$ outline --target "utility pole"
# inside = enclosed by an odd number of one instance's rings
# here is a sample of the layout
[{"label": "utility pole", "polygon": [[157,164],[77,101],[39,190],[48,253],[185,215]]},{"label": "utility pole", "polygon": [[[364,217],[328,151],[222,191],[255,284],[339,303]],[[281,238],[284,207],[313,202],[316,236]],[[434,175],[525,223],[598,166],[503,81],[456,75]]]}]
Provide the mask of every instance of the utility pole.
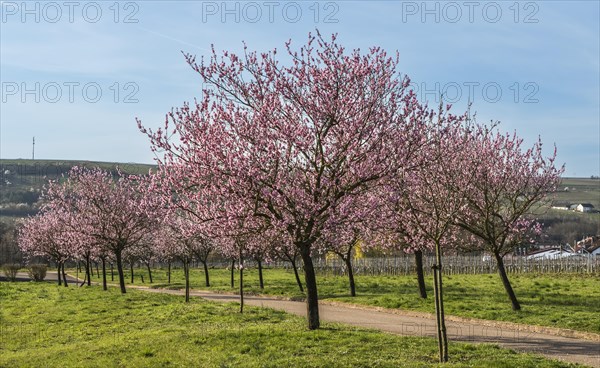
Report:
[{"label": "utility pole", "polygon": [[32,153],[32,160],[36,159],[35,158],[35,135],[33,138]]}]

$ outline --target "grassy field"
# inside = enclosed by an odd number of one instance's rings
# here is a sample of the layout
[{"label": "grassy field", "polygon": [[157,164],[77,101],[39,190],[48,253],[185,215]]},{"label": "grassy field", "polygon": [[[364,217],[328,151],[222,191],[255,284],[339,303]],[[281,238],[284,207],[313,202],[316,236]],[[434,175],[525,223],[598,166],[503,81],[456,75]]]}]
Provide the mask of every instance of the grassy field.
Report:
[{"label": "grassy field", "polygon": [[122,296],[115,287],[103,292],[100,287],[66,288],[47,283],[13,283],[1,282],[0,287],[0,367],[33,366],[56,367],[155,367],[182,366],[205,367],[429,367],[433,366],[454,367],[567,367],[571,365],[528,354],[521,354],[492,345],[450,343],[450,363],[442,365],[436,363],[437,345],[434,339],[399,336],[334,324],[325,324],[321,330],[308,331],[302,318],[267,309],[250,308],[241,316],[234,304],[217,304],[194,298],[186,305],[180,297],[132,290]]},{"label": "grassy field", "polygon": [[[509,275],[514,289],[522,305],[522,310],[517,312],[512,310],[499,276],[495,274],[485,275],[456,275],[444,277],[445,306],[447,314],[465,317],[504,321],[571,329],[600,334],[600,275],[550,274],[546,275],[530,274]],[[347,277],[339,276],[317,276],[320,299],[383,307],[434,313],[433,292],[432,279],[426,278],[429,299],[418,298],[416,276],[356,276],[357,297],[349,297]],[[265,290],[260,290],[257,270],[250,268],[245,271],[245,292],[281,296],[300,300],[304,298],[304,294],[300,293],[292,272],[281,269],[264,269]],[[153,287],[176,288],[184,288],[182,269],[172,269],[172,281],[170,285],[166,283],[167,275],[165,268],[153,271]],[[226,292],[237,292],[237,271],[235,288],[230,288],[230,271],[223,269],[210,269],[211,289]],[[205,289],[203,270],[191,269],[191,288]],[[145,279],[145,285],[149,285],[147,272],[143,269],[135,269],[135,284],[141,284],[141,274]],[[125,281],[130,282],[129,273]]]}]

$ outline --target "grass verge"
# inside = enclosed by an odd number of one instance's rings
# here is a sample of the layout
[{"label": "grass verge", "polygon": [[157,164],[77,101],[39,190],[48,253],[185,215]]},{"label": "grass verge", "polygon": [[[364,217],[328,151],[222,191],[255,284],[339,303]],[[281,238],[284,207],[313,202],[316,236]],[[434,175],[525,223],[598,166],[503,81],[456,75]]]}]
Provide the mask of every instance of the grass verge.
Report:
[{"label": "grass verge", "polygon": [[195,298],[187,305],[180,297],[162,294],[153,294],[132,290],[122,296],[116,287],[103,292],[99,286],[80,288],[66,288],[48,283],[13,283],[1,282],[0,287],[0,328],[0,367],[27,366],[62,367],[153,367],[184,366],[207,367],[386,367],[565,367],[574,366],[535,355],[518,353],[489,344],[476,345],[461,343],[450,343],[450,364],[436,364],[437,344],[433,339],[397,336],[374,331],[327,323],[318,331],[306,331],[304,319],[271,309],[248,308],[244,314],[238,314],[235,304],[216,304]]}]

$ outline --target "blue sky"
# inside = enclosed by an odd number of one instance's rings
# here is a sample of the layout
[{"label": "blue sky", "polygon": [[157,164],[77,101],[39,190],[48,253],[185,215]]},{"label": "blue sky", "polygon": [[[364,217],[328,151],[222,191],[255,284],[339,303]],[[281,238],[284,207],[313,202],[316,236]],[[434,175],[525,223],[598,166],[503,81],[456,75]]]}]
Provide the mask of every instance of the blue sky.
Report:
[{"label": "blue sky", "polygon": [[201,79],[184,61],[180,51],[206,56],[212,43],[218,49],[241,50],[243,40],[254,50],[283,49],[288,38],[298,45],[304,43],[308,33],[318,28],[323,34],[339,33],[339,41],[349,49],[382,46],[389,52],[400,51],[400,71],[410,76],[422,99],[434,102],[440,91],[453,100],[456,111],[464,110],[470,98],[480,122],[500,120],[502,130],[516,131],[531,145],[540,135],[549,154],[556,143],[560,162],[566,164],[566,176],[600,175],[600,10],[598,1],[459,1],[455,2],[419,1],[306,1],[258,1],[254,2],[192,1],[69,2],[1,1],[0,50],[2,93],[0,116],[0,158],[31,158],[31,137],[36,136],[36,158],[152,163],[153,158],[147,139],[136,129],[135,116],[149,126],[162,125],[166,111],[200,95]]}]

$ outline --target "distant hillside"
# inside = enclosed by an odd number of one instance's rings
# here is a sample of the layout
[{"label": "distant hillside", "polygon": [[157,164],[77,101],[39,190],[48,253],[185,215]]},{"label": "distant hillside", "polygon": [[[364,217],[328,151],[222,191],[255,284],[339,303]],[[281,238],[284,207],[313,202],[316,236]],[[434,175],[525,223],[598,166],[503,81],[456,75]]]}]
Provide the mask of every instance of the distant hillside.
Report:
[{"label": "distant hillside", "polygon": [[[19,263],[20,257],[16,241],[16,230],[18,219],[37,214],[40,206],[39,200],[43,187],[51,180],[56,180],[67,174],[73,166],[99,167],[111,171],[116,175],[117,167],[126,174],[145,174],[156,168],[154,165],[127,163],[99,162],[68,160],[12,160],[0,159],[0,263],[10,261]],[[571,211],[550,209],[544,205],[540,209],[539,217],[544,227],[544,234],[541,240],[543,244],[570,244],[586,236],[600,234],[600,213],[583,213]],[[600,210],[600,180],[585,178],[564,178],[558,191],[553,198],[553,205],[563,205],[578,203],[591,203],[596,210]]]},{"label": "distant hillside", "polygon": [[66,160],[36,160],[14,159],[0,159],[0,216],[21,217],[37,213],[36,204],[43,188],[50,180],[56,180],[67,174],[73,166],[98,167],[116,173],[118,169],[127,174],[146,174],[155,167],[154,165],[130,163],[121,163]]},{"label": "distant hillside", "polygon": [[[157,166],[153,165],[132,163],[101,162],[69,160],[37,160],[15,159],[0,159],[0,216],[23,217],[37,212],[36,203],[43,187],[50,180],[56,180],[67,174],[73,166],[99,167],[116,173],[117,167],[126,174],[145,174]],[[591,203],[596,210],[600,210],[600,179],[580,178],[563,178],[559,191],[554,196],[553,203],[562,205],[578,203]],[[579,216],[571,212],[550,210],[545,217],[562,217],[566,215]],[[578,214],[586,217],[599,218],[598,213],[594,214]]]},{"label": "distant hillside", "polygon": [[559,189],[554,197],[554,204],[560,205],[584,203],[589,203],[593,205],[596,210],[600,210],[600,179],[596,178],[592,179],[588,178],[563,178]]}]

